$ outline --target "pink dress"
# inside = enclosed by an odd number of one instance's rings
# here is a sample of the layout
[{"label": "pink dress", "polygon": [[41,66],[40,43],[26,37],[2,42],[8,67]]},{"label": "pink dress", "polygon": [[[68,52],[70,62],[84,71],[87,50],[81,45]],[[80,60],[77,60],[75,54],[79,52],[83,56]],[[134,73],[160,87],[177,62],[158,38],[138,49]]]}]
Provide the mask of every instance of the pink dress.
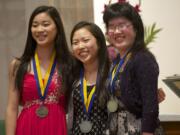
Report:
[{"label": "pink dress", "polygon": [[47,116],[43,118],[41,118],[36,114],[36,110],[42,103],[43,102],[39,100],[38,92],[34,75],[29,73],[25,74],[24,78],[22,96],[22,100],[23,108],[18,118],[17,122],[16,135],[67,135],[66,121],[65,114],[65,108],[64,110],[65,102],[64,95],[62,94],[58,94],[61,92],[57,92],[61,89],[62,78],[58,77],[58,73],[59,72],[55,71],[52,78],[46,98],[44,102],[44,104],[48,109],[49,111]]}]

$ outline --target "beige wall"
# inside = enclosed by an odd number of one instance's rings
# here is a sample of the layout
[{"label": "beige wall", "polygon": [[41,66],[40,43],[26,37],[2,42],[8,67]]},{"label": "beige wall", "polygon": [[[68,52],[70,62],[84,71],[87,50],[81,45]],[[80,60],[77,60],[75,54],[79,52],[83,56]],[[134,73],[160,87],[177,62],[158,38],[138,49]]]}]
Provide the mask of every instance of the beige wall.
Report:
[{"label": "beige wall", "polygon": [[72,28],[74,24],[81,20],[84,20],[93,21],[93,1],[91,0],[36,0],[0,0],[0,60],[1,64],[0,69],[0,87],[1,85],[0,94],[0,119],[4,119],[6,104],[7,106],[7,102],[8,80],[8,68],[9,64],[13,57],[17,57],[21,56],[22,52],[23,52],[26,38],[27,30],[27,26],[30,14],[34,9],[35,8],[40,5],[51,5],[56,7],[59,11],[62,17],[64,24],[68,42],[69,40],[69,35]]},{"label": "beige wall", "polygon": [[26,15],[25,8],[25,2],[22,0],[7,0],[9,1],[4,0],[2,1],[0,1],[0,27],[0,60],[1,64],[0,69],[0,84],[1,88],[0,91],[0,118],[1,120],[4,116],[5,107],[7,102],[7,98],[8,78],[8,66],[10,61],[11,61],[14,56],[19,56],[16,54],[20,54],[20,53],[24,47],[24,40],[21,40],[25,38],[25,26],[26,28],[25,21],[25,13]]}]

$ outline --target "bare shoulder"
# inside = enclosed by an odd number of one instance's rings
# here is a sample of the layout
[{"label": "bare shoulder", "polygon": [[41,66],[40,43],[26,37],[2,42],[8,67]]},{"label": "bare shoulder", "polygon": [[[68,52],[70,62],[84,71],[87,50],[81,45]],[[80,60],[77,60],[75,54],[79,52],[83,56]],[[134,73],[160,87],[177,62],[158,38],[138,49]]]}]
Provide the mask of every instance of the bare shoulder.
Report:
[{"label": "bare shoulder", "polygon": [[20,61],[18,59],[14,59],[10,62],[9,69],[9,74],[14,76],[16,72],[18,67],[19,67]]},{"label": "bare shoulder", "polygon": [[11,66],[15,67],[13,66],[18,65],[20,64],[20,60],[19,60],[15,58],[10,62],[10,66]]}]

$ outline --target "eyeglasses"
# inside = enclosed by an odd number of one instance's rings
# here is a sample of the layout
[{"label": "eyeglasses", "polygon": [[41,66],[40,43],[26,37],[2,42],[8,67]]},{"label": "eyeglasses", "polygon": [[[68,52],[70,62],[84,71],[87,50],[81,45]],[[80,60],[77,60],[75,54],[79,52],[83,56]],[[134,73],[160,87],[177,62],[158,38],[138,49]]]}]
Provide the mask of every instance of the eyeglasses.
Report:
[{"label": "eyeglasses", "polygon": [[117,25],[112,25],[108,26],[108,32],[112,32],[116,31],[117,28],[119,31],[125,30],[129,27],[133,25],[129,23],[122,23]]}]

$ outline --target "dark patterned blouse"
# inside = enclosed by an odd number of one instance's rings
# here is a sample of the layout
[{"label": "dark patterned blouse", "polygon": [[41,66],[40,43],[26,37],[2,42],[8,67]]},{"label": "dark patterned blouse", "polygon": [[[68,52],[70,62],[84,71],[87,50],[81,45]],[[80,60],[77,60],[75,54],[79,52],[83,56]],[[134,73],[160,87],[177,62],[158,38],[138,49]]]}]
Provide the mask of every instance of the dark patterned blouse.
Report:
[{"label": "dark patterned blouse", "polygon": [[[95,96],[91,112],[90,111],[89,117],[88,117],[92,124],[92,128],[90,132],[85,134],[81,132],[79,124],[83,121],[87,119],[87,115],[85,111],[84,113],[84,107],[80,92],[80,83],[73,88],[73,108],[74,106],[73,115],[72,134],[73,135],[105,135],[107,124],[107,117],[108,117],[106,108],[102,108],[98,105],[98,101],[96,96]],[[88,86],[87,88],[88,94],[89,94],[93,86]]]}]

